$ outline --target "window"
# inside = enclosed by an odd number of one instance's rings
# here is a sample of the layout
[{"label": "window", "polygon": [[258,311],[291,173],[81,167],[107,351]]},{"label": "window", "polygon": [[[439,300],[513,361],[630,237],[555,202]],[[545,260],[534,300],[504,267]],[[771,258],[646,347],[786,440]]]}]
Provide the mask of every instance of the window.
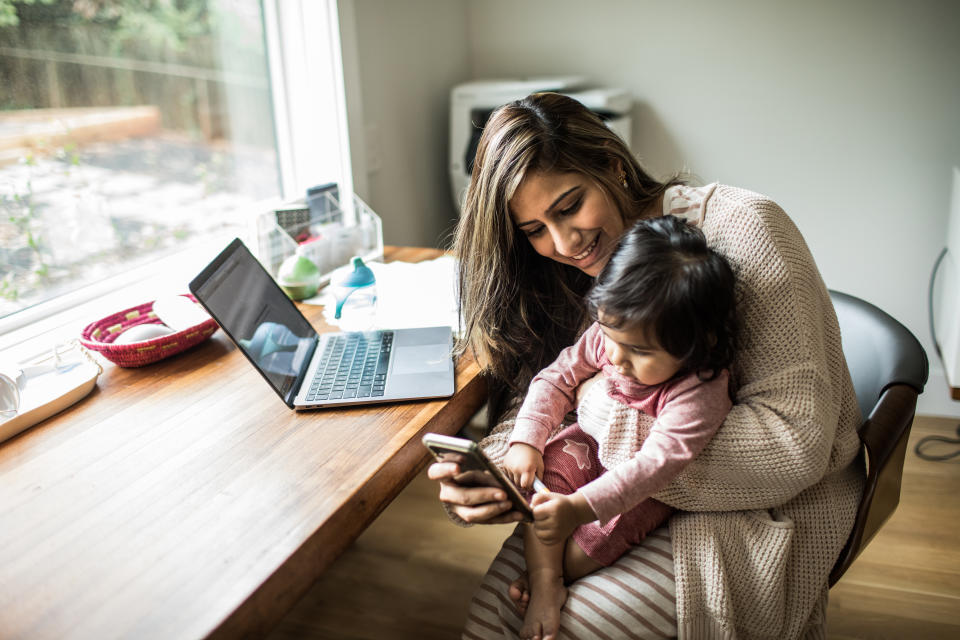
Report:
[{"label": "window", "polygon": [[257,0],[0,0],[0,155],[0,333],[55,310],[58,296],[172,256],[200,241],[246,235],[253,217],[281,199],[301,197],[309,185],[336,180],[349,189],[346,147],[335,1]]}]

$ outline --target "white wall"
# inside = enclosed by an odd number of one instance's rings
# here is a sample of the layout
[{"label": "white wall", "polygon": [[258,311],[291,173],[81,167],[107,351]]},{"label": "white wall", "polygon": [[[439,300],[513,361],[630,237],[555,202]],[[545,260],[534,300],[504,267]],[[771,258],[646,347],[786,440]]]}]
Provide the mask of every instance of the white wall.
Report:
[{"label": "white wall", "polygon": [[450,197],[446,169],[450,88],[469,77],[466,2],[459,0],[340,0],[341,28],[348,31],[343,38],[352,154],[361,161],[353,163],[357,192],[382,217],[385,242],[389,244],[443,247],[456,216]]},{"label": "white wall", "polygon": [[[952,166],[960,163],[960,3],[949,0],[772,2],[768,0],[659,2],[547,0],[493,0],[468,4],[472,70],[475,77],[561,73],[583,74],[601,83],[631,89],[638,101],[633,146],[656,173],[688,168],[706,181],[718,180],[766,193],[784,206],[804,234],[829,287],[846,291],[877,304],[909,326],[933,355],[927,324],[926,286],[934,258],[944,242]],[[939,363],[933,362],[931,380],[923,400],[925,412],[960,415],[960,403],[949,402]]]},{"label": "white wall", "polygon": [[[952,0],[663,1],[651,0],[500,0],[399,2],[356,0],[364,108],[368,114],[372,93],[380,103],[375,119],[406,118],[403,133],[380,127],[384,159],[403,158],[407,164],[383,165],[371,178],[371,200],[384,215],[386,241],[432,243],[451,199],[446,179],[445,93],[452,84],[469,79],[579,73],[603,85],[628,88],[635,97],[633,146],[654,174],[688,169],[705,182],[717,180],[762,192],[780,202],[804,233],[828,286],[868,299],[901,320],[921,339],[931,356],[931,379],[920,405],[923,413],[960,416],[960,403],[951,402],[927,330],[926,287],[933,261],[944,242],[953,168],[960,163],[960,3]],[[414,118],[418,109],[427,109],[432,126]]]}]

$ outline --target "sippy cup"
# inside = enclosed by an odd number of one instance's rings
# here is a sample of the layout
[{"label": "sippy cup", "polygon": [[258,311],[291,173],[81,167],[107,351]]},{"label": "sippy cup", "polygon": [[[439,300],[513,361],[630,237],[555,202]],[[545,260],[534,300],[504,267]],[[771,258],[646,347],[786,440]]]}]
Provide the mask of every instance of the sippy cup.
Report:
[{"label": "sippy cup", "polygon": [[366,265],[360,256],[354,256],[351,261],[351,266],[334,273],[331,278],[331,289],[336,302],[334,318],[340,320],[346,300],[351,297],[356,306],[373,305],[376,299],[375,278],[373,271]]}]

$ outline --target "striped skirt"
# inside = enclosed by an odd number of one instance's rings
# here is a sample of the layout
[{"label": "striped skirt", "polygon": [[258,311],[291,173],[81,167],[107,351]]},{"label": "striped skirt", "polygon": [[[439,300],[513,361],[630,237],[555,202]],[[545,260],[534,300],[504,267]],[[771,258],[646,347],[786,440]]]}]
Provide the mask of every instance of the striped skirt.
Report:
[{"label": "striped skirt", "polygon": [[[560,639],[660,639],[677,637],[674,568],[669,528],[665,525],[649,534],[642,544],[633,548],[613,564],[570,584],[567,601],[562,610]],[[522,531],[519,527],[506,541],[488,570],[470,605],[467,622],[462,637],[466,640],[517,639],[523,618],[517,613],[508,594],[508,586],[525,572]]]}]

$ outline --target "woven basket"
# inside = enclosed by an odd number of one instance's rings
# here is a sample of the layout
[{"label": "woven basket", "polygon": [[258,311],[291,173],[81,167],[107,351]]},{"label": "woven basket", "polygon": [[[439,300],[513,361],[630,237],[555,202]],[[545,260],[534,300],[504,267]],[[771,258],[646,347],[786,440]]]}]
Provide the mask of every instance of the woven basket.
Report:
[{"label": "woven basket", "polygon": [[[112,362],[122,367],[139,367],[158,361],[186,350],[206,340],[217,330],[218,324],[211,318],[191,327],[168,335],[129,344],[113,344],[120,334],[131,327],[142,324],[162,324],[152,310],[154,302],[148,302],[103,318],[86,326],[81,333],[80,342],[84,347],[98,352]],[[196,303],[195,297],[189,293],[184,296]]]}]

